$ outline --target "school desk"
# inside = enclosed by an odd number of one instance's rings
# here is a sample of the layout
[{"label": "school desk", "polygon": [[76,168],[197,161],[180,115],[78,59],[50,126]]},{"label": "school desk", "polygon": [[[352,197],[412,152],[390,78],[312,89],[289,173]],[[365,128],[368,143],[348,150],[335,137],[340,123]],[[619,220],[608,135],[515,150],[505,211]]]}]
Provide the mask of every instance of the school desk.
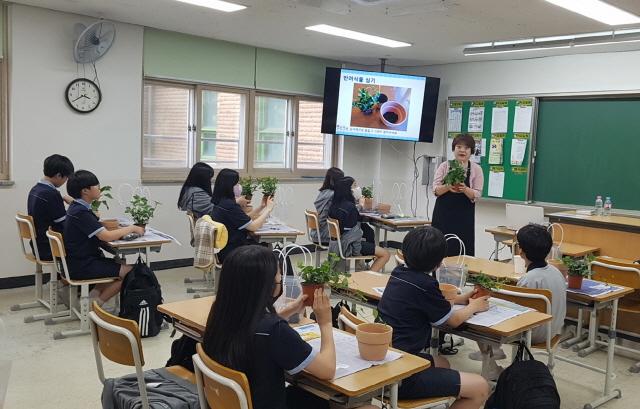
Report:
[{"label": "school desk", "polygon": [[163,244],[167,244],[174,241],[172,237],[160,231],[148,227],[144,235],[136,239],[130,241],[122,240],[113,241],[108,243],[110,247],[112,247],[118,255],[123,257],[127,255],[145,253],[147,265],[150,265],[150,261],[149,254],[152,252],[160,252]]},{"label": "school desk", "polygon": [[[289,379],[288,382],[301,383],[301,386],[308,385],[316,389],[327,389],[333,393],[327,394],[323,392],[322,397],[331,398],[342,404],[366,396],[376,396],[384,386],[391,386],[392,408],[397,408],[397,389],[400,381],[427,368],[430,364],[427,360],[403,352],[403,356],[397,360],[381,365],[372,367],[344,377],[333,380],[321,380],[303,371],[300,377]],[[163,304],[158,306],[158,310],[171,318],[174,328],[201,342],[206,325],[207,317],[215,298],[212,296]],[[305,324],[313,321],[303,319],[299,324]]]},{"label": "school desk", "polygon": [[391,219],[383,218],[378,213],[363,211],[359,213],[363,217],[363,221],[373,225],[375,233],[375,243],[378,247],[380,244],[380,231],[384,229],[384,243],[386,247],[388,232],[407,232],[413,230],[414,228],[428,225],[432,222],[424,218],[416,217],[399,217]]},{"label": "school desk", "polygon": [[[514,264],[510,263],[505,263],[487,259],[470,256],[464,256],[461,263],[467,266],[468,274],[477,274],[481,273],[495,278],[506,279],[507,281],[515,283],[520,279],[522,275],[516,273]],[[452,256],[444,259],[443,264],[450,266],[458,265],[460,263],[457,256]]]},{"label": "school desk", "polygon": [[305,233],[287,225],[282,223],[265,223],[261,228],[251,234],[257,241],[270,244],[278,243],[282,243],[284,248],[289,243],[295,243],[298,236],[304,235]]}]

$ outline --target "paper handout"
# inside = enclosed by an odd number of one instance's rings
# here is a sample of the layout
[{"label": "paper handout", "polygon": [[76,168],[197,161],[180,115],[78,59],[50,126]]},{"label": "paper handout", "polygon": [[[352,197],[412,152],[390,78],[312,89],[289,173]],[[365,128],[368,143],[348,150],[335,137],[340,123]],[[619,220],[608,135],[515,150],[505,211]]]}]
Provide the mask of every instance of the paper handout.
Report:
[{"label": "paper handout", "polygon": [[488,164],[493,165],[501,165],[503,162],[503,146],[504,138],[498,137],[492,137],[490,144]]},{"label": "paper handout", "polygon": [[525,155],[527,144],[527,139],[513,139],[511,149],[511,158],[510,162],[512,166],[518,166],[522,165]]},{"label": "paper handout", "polygon": [[504,170],[500,167],[490,168],[489,179],[488,192],[488,196],[495,197],[503,198],[504,190],[504,185],[505,175]]}]

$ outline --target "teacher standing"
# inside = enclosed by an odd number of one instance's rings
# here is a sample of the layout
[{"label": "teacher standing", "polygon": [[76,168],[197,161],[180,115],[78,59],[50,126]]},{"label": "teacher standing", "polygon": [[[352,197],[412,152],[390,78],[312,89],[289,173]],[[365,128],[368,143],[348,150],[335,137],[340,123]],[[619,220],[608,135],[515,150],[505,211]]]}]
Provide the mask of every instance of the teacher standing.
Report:
[{"label": "teacher standing", "polygon": [[[437,197],[433,215],[432,226],[438,228],[444,234],[455,234],[464,242],[467,255],[475,256],[475,201],[481,197],[484,181],[484,177],[481,167],[470,160],[472,154],[475,150],[475,141],[470,134],[460,134],[453,139],[452,148],[455,159],[465,170],[465,182],[455,185],[444,184],[444,179],[449,170],[450,162],[446,161],[439,166],[434,177],[434,193]],[[449,240],[447,254],[448,256],[459,255],[459,243]]]}]

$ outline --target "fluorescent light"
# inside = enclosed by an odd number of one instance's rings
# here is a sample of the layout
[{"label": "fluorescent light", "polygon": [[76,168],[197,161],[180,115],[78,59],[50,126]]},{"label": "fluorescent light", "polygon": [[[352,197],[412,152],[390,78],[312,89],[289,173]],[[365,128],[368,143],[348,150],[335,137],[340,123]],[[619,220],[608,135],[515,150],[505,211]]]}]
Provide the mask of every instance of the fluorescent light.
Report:
[{"label": "fluorescent light", "polygon": [[622,40],[618,40],[599,42],[595,42],[579,44],[574,44],[574,47],[598,46],[601,45],[614,45],[618,44],[627,43],[640,42],[640,38],[636,39]]},{"label": "fluorescent light", "polygon": [[640,17],[609,4],[601,0],[545,0],[548,2],[563,8],[609,25],[619,25],[640,23]]},{"label": "fluorescent light", "polygon": [[505,41],[497,41],[492,44],[495,46],[509,45],[522,44],[533,43],[535,39],[532,38],[528,39],[509,40]]},{"label": "fluorescent light", "polygon": [[309,26],[305,29],[322,33],[351,39],[393,48],[406,47],[412,46],[409,43],[397,41],[381,37],[350,30],[336,27],[324,24]]},{"label": "fluorescent light", "polygon": [[640,29],[625,29],[621,30],[615,30],[614,34],[616,35],[627,34],[631,34],[640,33]]},{"label": "fluorescent light", "polygon": [[492,42],[488,42],[486,43],[482,43],[470,44],[465,47],[469,48],[488,47],[489,47],[493,45],[493,43]]},{"label": "fluorescent light", "polygon": [[530,51],[537,51],[544,50],[557,49],[570,48],[570,45],[561,45],[557,46],[534,47],[526,48],[499,49],[492,50],[492,49],[474,51],[476,50],[469,50],[465,49],[463,53],[466,56],[476,55],[495,54],[508,53]]},{"label": "fluorescent light", "polygon": [[550,41],[569,40],[580,38],[598,37],[603,36],[610,36],[615,32],[611,31],[604,32],[598,32],[586,33],[566,35],[546,37],[535,38],[535,42],[546,42]]},{"label": "fluorescent light", "polygon": [[245,9],[248,7],[241,5],[225,1],[217,0],[175,0],[180,2],[198,6],[205,7],[225,12],[233,12]]}]

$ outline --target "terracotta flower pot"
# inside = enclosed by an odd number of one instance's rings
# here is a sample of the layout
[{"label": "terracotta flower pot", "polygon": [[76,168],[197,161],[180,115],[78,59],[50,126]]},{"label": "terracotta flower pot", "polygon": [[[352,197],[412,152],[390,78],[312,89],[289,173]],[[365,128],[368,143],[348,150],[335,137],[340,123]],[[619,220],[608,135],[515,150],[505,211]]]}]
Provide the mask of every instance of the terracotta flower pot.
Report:
[{"label": "terracotta flower pot", "polygon": [[439,284],[440,291],[441,291],[445,299],[451,303],[453,305],[455,299],[458,293],[458,288],[454,285],[446,283],[443,283]]},{"label": "terracotta flower pot", "polygon": [[473,288],[477,291],[476,292],[471,298],[477,298],[485,296],[488,296],[492,293],[488,289],[477,284],[473,286],[475,287]]},{"label": "terracotta flower pot", "polygon": [[316,290],[320,288],[324,288],[324,284],[313,284],[303,283],[301,284],[302,288],[302,293],[307,296],[306,300],[304,301],[304,305],[307,306],[313,306],[314,298],[314,294]]},{"label": "terracotta flower pot", "polygon": [[580,276],[569,275],[568,278],[568,288],[575,289],[580,289],[582,286],[583,278],[584,277]]},{"label": "terracotta flower pot", "polygon": [[135,226],[142,227],[144,229],[146,229],[146,225],[148,224],[144,223],[146,224],[136,223],[135,222]]},{"label": "terracotta flower pot", "polygon": [[105,220],[101,220],[101,224],[108,230],[115,230],[119,228],[119,221],[116,219],[103,219]]},{"label": "terracotta flower pot", "polygon": [[360,355],[363,359],[371,361],[379,361],[384,359],[388,350],[390,344],[392,340],[393,329],[389,325],[378,323],[364,323],[358,325],[356,328],[356,338],[357,338]]},{"label": "terracotta flower pot", "polygon": [[363,207],[364,210],[372,210],[373,208],[373,198],[364,198],[364,202]]},{"label": "terracotta flower pot", "polygon": [[387,214],[391,213],[391,205],[389,204],[379,203],[378,206],[378,212],[381,214]]}]

